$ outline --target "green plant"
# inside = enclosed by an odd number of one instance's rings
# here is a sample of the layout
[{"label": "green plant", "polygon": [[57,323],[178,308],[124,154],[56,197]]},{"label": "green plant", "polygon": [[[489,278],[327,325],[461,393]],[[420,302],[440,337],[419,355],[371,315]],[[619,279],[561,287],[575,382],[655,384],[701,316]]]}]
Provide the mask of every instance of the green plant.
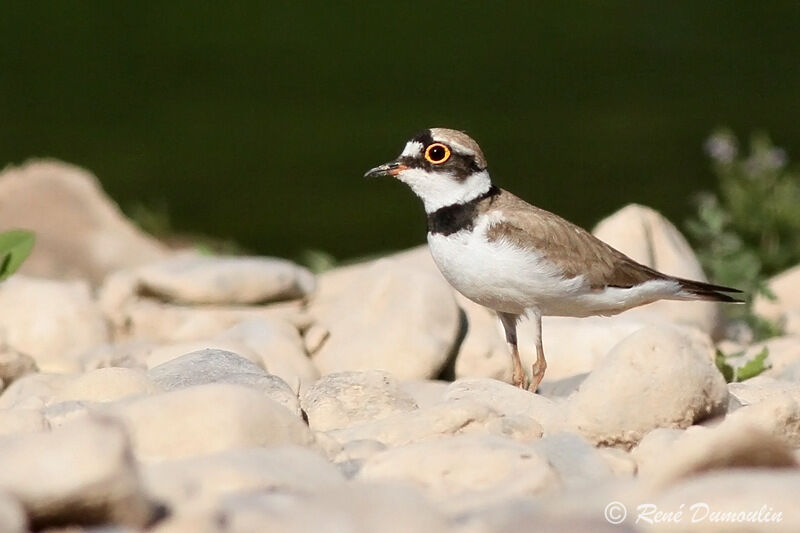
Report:
[{"label": "green plant", "polygon": [[728,383],[745,381],[759,375],[770,368],[772,365],[766,362],[768,355],[768,348],[763,348],[757,355],[740,366],[735,366],[731,364],[731,360],[743,356],[745,352],[738,352],[731,354],[726,354],[717,348],[715,359],[716,365]]},{"label": "green plant", "polygon": [[21,265],[31,252],[36,238],[32,232],[24,230],[12,230],[0,234],[0,281],[4,280],[14,273]]},{"label": "green plant", "polygon": [[800,173],[789,168],[785,152],[774,145],[765,134],[756,134],[751,137],[748,154],[740,154],[736,137],[729,130],[720,130],[713,134],[705,144],[712,161],[712,167],[718,181],[717,193],[704,192],[698,196],[696,214],[687,221],[686,227],[703,266],[714,282],[742,289],[748,296],[744,306],[726,306],[729,318],[746,322],[756,340],[780,334],[781,327],[753,313],[753,298],[758,294],[774,299],[765,282],[769,277],[800,262]]},{"label": "green plant", "polygon": [[249,251],[234,240],[216,237],[208,235],[178,231],[174,227],[167,203],[163,200],[150,203],[135,203],[128,206],[124,211],[133,223],[142,230],[156,238],[168,246],[175,248],[192,248],[198,253],[204,255],[244,255]]},{"label": "green plant", "polygon": [[338,263],[335,257],[329,253],[316,249],[304,249],[296,258],[297,263],[306,267],[314,273],[319,274],[332,269],[336,267]]},{"label": "green plant", "polygon": [[174,233],[172,222],[166,202],[162,200],[150,203],[137,202],[130,205],[124,210],[128,217],[142,230],[158,238],[164,238],[168,237]]}]

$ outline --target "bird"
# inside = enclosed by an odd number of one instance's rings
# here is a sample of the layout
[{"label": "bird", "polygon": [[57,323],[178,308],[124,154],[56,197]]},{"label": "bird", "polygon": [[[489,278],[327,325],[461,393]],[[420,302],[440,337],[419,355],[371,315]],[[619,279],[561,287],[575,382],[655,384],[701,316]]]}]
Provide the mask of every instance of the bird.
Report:
[{"label": "bird", "polygon": [[[369,170],[364,177],[392,177],[406,184],[422,201],[427,217],[427,241],[433,260],[449,284],[467,298],[495,312],[502,324],[512,363],[512,384],[535,392],[544,376],[547,365],[542,343],[542,316],[582,317],[615,315],[631,308],[662,300],[696,300],[722,302],[740,302],[733,294],[742,293],[738,289],[667,275],[637,262],[580,227],[555,214],[534,206],[492,183],[484,154],[476,141],[462,131],[443,128],[429,128],[411,138],[396,159]],[[522,317],[533,321],[536,357],[528,380],[519,357],[516,328]]]}]

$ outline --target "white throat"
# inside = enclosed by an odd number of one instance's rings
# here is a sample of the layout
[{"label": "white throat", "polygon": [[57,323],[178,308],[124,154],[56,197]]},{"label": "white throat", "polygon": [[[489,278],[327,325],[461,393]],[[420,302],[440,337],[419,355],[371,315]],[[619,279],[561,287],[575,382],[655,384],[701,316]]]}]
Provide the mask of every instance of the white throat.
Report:
[{"label": "white throat", "polygon": [[441,208],[449,205],[466,203],[480,196],[488,191],[491,186],[490,176],[486,170],[475,173],[461,181],[445,176],[433,176],[421,169],[408,169],[400,173],[397,178],[407,184],[417,196],[421,198],[427,213],[432,213]]}]

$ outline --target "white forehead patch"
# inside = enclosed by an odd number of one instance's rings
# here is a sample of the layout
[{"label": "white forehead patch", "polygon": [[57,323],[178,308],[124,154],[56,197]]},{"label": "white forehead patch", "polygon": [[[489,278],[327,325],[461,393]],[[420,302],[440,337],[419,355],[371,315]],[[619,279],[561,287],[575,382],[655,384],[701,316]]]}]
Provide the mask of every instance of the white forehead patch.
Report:
[{"label": "white forehead patch", "polygon": [[406,145],[402,153],[401,152],[401,157],[413,157],[419,155],[422,151],[424,147],[422,143],[415,141],[409,141]]},{"label": "white forehead patch", "polygon": [[[475,152],[471,149],[457,142],[451,141],[450,140],[449,144],[452,149],[457,152],[464,155],[474,156]],[[447,144],[449,143],[444,143]]]}]

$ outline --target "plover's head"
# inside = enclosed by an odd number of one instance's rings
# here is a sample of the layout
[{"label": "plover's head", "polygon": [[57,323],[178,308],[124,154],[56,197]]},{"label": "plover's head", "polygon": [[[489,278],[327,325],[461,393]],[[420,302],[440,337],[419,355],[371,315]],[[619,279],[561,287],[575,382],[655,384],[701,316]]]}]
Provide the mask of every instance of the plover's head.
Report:
[{"label": "plover's head", "polygon": [[478,144],[471,138],[461,131],[439,128],[432,128],[424,131],[407,142],[403,151],[397,159],[372,169],[366,173],[365,177],[393,176],[410,186],[414,193],[422,199],[428,214],[444,206],[467,202],[487,192],[491,186],[485,158]]}]

